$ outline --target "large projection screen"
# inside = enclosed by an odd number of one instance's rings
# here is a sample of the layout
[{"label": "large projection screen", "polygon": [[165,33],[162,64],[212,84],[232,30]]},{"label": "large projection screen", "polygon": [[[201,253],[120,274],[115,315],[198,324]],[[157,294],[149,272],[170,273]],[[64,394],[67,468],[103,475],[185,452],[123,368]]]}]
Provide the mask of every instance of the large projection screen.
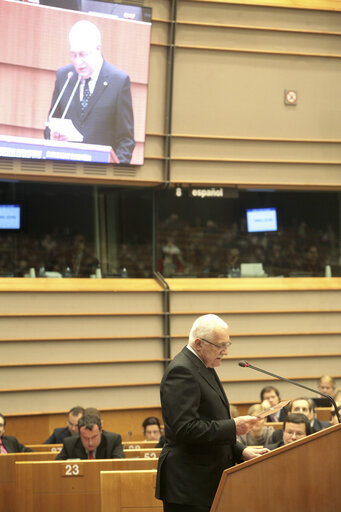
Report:
[{"label": "large projection screen", "polygon": [[[0,0],[0,71],[1,75],[0,88],[0,157],[47,158],[66,160],[100,162],[105,160],[97,159],[97,152],[90,147],[83,150],[87,153],[83,158],[81,154],[84,144],[66,143],[66,150],[59,141],[52,141],[52,151],[46,152],[49,141],[44,140],[44,130],[48,116],[56,77],[56,69],[71,63],[68,33],[73,24],[80,20],[89,20],[99,28],[102,36],[102,53],[106,61],[128,74],[130,78],[134,123],[134,138],[136,145],[129,164],[142,165],[144,161],[144,153],[150,44],[151,22],[137,19],[129,10],[118,18],[114,15],[101,12],[84,12],[12,0]],[[85,4],[104,6],[104,2],[84,2]],[[45,3],[63,5],[60,0]],[[151,18],[151,9],[137,6],[136,9],[149,9]],[[58,156],[59,147],[61,156]]]}]

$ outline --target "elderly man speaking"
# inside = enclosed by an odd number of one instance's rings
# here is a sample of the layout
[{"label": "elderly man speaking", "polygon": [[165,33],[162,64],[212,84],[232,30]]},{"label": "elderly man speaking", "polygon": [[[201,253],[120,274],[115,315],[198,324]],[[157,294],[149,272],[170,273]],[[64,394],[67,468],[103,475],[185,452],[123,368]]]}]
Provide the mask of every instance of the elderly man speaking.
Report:
[{"label": "elderly man speaking", "polygon": [[228,400],[214,368],[220,365],[222,358],[226,355],[231,344],[228,326],[220,317],[210,314],[199,317],[194,323],[189,335],[189,342],[168,366],[161,383],[161,401],[166,441],[159,459],[156,498],[163,499],[164,512],[209,512],[223,471],[237,462],[250,459],[267,452],[269,450],[252,447],[245,448],[236,441],[236,436],[247,433],[258,420],[255,416],[242,416],[231,419]]}]

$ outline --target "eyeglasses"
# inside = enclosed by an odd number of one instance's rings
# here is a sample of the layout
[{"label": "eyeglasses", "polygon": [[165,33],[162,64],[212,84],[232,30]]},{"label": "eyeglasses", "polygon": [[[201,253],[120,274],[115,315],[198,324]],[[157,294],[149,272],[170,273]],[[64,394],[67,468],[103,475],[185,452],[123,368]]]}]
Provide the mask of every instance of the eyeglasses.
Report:
[{"label": "eyeglasses", "polygon": [[201,337],[200,339],[205,342],[210,344],[216,347],[221,350],[226,350],[230,345],[231,347],[232,343],[231,341],[225,342],[220,345],[217,344],[205,339]]}]

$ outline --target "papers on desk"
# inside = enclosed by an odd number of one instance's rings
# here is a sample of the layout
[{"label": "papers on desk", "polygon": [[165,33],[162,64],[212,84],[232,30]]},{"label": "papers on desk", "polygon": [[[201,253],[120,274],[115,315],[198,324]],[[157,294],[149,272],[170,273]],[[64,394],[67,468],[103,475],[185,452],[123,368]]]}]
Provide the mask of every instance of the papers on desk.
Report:
[{"label": "papers on desk", "polygon": [[50,118],[47,124],[52,132],[57,132],[61,134],[66,136],[68,141],[73,142],[83,142],[83,136],[75,127],[71,119]]},{"label": "papers on desk", "polygon": [[256,417],[260,418],[264,418],[270,415],[274,414],[280,410],[287,405],[290,401],[291,400],[284,400],[282,401],[281,401],[276,405],[267,409],[264,411],[257,414]]}]

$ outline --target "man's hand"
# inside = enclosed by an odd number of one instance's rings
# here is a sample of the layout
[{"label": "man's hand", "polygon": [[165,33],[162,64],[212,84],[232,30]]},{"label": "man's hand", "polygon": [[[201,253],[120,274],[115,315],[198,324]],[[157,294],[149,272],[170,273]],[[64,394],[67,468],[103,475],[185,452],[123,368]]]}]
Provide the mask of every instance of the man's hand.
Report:
[{"label": "man's hand", "polygon": [[242,454],[244,461],[246,461],[256,457],[258,457],[270,451],[268,448],[257,448],[252,446],[248,446],[243,450]]},{"label": "man's hand", "polygon": [[247,433],[259,420],[260,419],[254,416],[246,415],[248,416],[240,416],[234,419],[236,426],[236,435],[242,435]]}]

